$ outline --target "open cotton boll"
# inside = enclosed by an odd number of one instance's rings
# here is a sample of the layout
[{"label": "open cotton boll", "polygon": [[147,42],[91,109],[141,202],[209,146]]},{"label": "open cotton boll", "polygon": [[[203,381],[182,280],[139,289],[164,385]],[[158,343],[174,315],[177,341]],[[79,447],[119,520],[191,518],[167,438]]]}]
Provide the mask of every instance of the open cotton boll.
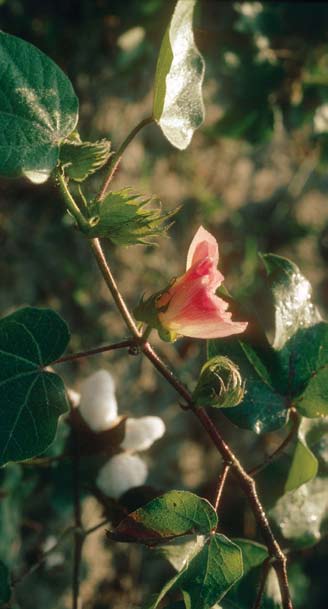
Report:
[{"label": "open cotton boll", "polygon": [[147,450],[157,439],[162,437],[165,432],[165,425],[162,419],[156,416],[144,416],[146,417],[134,418],[127,418],[125,425],[125,435],[123,443],[120,446],[126,450],[141,451]]},{"label": "open cotton boll", "polygon": [[116,499],[131,488],[145,484],[148,473],[148,468],[144,461],[137,456],[124,453],[120,453],[109,460],[100,470],[96,479],[96,483],[100,490],[106,495]]},{"label": "open cotton boll", "polygon": [[92,430],[96,432],[104,431],[111,427],[118,415],[117,403],[115,395],[115,384],[112,376],[108,371],[101,369],[90,376],[82,382],[80,390],[81,396],[79,407],[80,414]]}]

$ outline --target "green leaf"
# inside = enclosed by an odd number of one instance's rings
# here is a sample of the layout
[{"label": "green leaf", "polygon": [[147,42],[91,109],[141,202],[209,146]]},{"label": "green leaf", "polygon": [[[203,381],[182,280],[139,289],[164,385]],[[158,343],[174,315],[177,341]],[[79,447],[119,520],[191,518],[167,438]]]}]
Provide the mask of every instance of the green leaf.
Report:
[{"label": "green leaf", "polygon": [[228,357],[238,366],[241,375],[245,382],[245,393],[241,404],[231,409],[225,409],[224,414],[234,423],[240,427],[253,430],[257,433],[272,431],[281,427],[286,423],[288,415],[285,397],[276,386],[275,379],[279,379],[278,387],[280,388],[281,367],[276,355],[268,344],[261,345],[253,344],[235,339],[208,340],[208,356],[213,357],[219,355],[224,355]]},{"label": "green leaf", "polygon": [[110,533],[110,537],[119,541],[126,541],[150,544],[159,543],[165,540],[190,533],[207,534],[217,526],[217,515],[211,504],[206,500],[186,491],[171,491],[151,501],[141,508],[130,514]]},{"label": "green leaf", "polygon": [[275,336],[273,346],[276,349],[281,349],[290,338],[301,328],[305,328],[313,325],[320,321],[320,316],[317,310],[312,303],[312,289],[310,284],[294,263],[285,258],[271,254],[267,254],[262,256],[268,276],[273,294],[275,307]]},{"label": "green leaf", "polygon": [[268,552],[267,548],[263,545],[248,539],[240,538],[236,538],[232,540],[241,549],[243,561],[243,576],[245,576],[254,568],[262,564],[268,556]]},{"label": "green leaf", "polygon": [[60,161],[66,176],[74,181],[81,182],[91,175],[99,170],[107,161],[110,155],[111,143],[107,140],[101,140],[96,142],[64,142],[60,149]]},{"label": "green leaf", "polygon": [[168,591],[177,589],[181,591],[187,609],[209,609],[223,597],[233,585],[243,574],[242,554],[238,546],[222,535],[214,533],[202,548],[187,563],[184,568],[167,583],[153,603],[147,606],[147,609],[155,609]]},{"label": "green leaf", "polygon": [[326,478],[317,477],[306,484],[304,484],[296,490],[287,493],[279,499],[277,503],[271,512],[271,516],[279,527],[282,533],[285,538],[293,541],[293,545],[301,546],[314,544],[320,540],[321,536],[327,533],[323,526],[326,518],[328,507],[328,487]]},{"label": "green leaf", "polygon": [[55,374],[48,372],[44,368],[63,354],[69,339],[68,327],[56,313],[48,309],[40,309],[27,307],[19,310],[0,321],[0,383],[2,397],[0,407],[0,464],[31,458],[43,452],[54,439],[59,415],[67,411],[67,402],[65,390],[62,380]]},{"label": "green leaf", "polygon": [[9,574],[8,569],[5,564],[1,561],[0,562],[0,603],[5,603],[9,602],[11,594],[10,584],[9,579]]},{"label": "green leaf", "polygon": [[285,484],[285,492],[291,491],[296,489],[316,476],[318,468],[318,461],[309,448],[299,439],[296,444],[291,467],[288,474],[288,477]]},{"label": "green leaf", "polygon": [[152,243],[152,239],[166,232],[171,224],[166,224],[167,220],[173,216],[176,210],[162,214],[159,206],[156,208],[144,208],[151,201],[148,199],[144,200],[140,200],[140,195],[132,193],[128,187],[120,191],[109,193],[102,202],[93,204],[90,208],[90,213],[92,217],[90,221],[90,229],[88,232],[88,237],[107,237],[114,243],[118,245],[147,244]]},{"label": "green leaf", "polygon": [[78,116],[78,100],[74,92],[70,81],[54,62],[31,44],[14,36],[0,32],[0,175],[9,176],[25,175],[36,182],[45,181],[57,164],[60,143],[74,130]]},{"label": "green leaf", "polygon": [[223,603],[223,608],[244,609],[248,609],[253,606],[254,596],[254,591],[258,583],[258,576],[262,565],[268,556],[268,552],[266,547],[253,541],[246,539],[233,539],[232,541],[239,547],[242,553],[243,565],[243,576],[232,588],[225,597]]},{"label": "green leaf", "polygon": [[280,353],[280,357],[283,364],[288,371],[289,385],[289,393],[294,399],[293,401],[299,412],[306,417],[313,418],[328,415],[328,323],[322,322],[305,329],[300,329],[285,345]]},{"label": "green leaf", "polygon": [[307,482],[316,476],[318,471],[318,461],[316,454],[324,461],[325,460],[320,451],[321,447],[321,442],[327,437],[328,423],[328,419],[318,420],[303,419],[298,430],[298,438],[293,456],[292,462],[285,485],[285,491],[287,492],[295,489]]},{"label": "green leaf", "polygon": [[204,61],[195,44],[192,26],[194,8],[197,0],[178,0],[169,26],[163,39],[158,59],[155,77],[154,90],[153,115],[168,140],[176,147],[181,150],[185,149],[189,144],[196,129],[200,126],[204,119],[204,107],[202,97],[202,85],[204,74]]}]

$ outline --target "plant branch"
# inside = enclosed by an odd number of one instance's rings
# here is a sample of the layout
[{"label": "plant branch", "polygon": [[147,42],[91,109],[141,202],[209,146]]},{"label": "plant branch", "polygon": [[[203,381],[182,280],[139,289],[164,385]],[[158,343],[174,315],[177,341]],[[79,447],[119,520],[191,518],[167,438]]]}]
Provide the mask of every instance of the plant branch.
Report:
[{"label": "plant branch", "polygon": [[105,197],[108,190],[109,186],[118,167],[122,158],[122,156],[125,150],[130,143],[143,127],[153,122],[154,120],[152,116],[150,116],[142,120],[130,133],[121,145],[116,153],[112,157],[109,165],[108,172],[102,187],[97,198],[100,203]]},{"label": "plant branch", "polygon": [[120,349],[128,348],[134,345],[134,340],[125,340],[120,342],[109,345],[92,349],[67,355],[60,358],[51,363],[51,366],[63,363],[68,362],[74,361],[83,358],[88,357],[102,353]]},{"label": "plant branch", "polygon": [[[293,609],[289,590],[286,565],[287,561],[285,556],[274,536],[267,518],[257,494],[255,483],[253,479],[242,466],[236,456],[221,436],[213,422],[204,409],[195,407],[191,395],[188,390],[159,357],[150,344],[147,342],[142,345],[142,351],[158,371],[170,384],[185,401],[202,425],[225,461],[230,467],[240,486],[246,495],[251,506],[256,520],[271,557],[275,560],[274,565],[278,578],[282,599],[283,609]],[[93,251],[105,281],[111,292],[121,314],[126,324],[132,332],[134,337],[140,340],[141,336],[114,279],[101,247],[99,240],[95,239],[91,243]]]},{"label": "plant branch", "polygon": [[230,464],[228,463],[224,463],[223,466],[221,473],[219,477],[217,487],[215,499],[214,504],[214,508],[217,513],[220,503],[223,491],[225,484],[230,468]]},{"label": "plant branch", "polygon": [[140,339],[141,335],[133,318],[119,290],[105,257],[102,247],[98,238],[90,240],[91,249],[107,286],[111,293],[115,303],[120,313],[128,328],[131,332],[134,338]]},{"label": "plant branch", "polygon": [[264,462],[253,468],[247,473],[251,476],[255,477],[269,465],[281,455],[284,450],[294,438],[297,433],[300,423],[300,418],[295,408],[291,408],[290,413],[290,418],[292,425],[291,429],[286,437],[274,452],[267,457]]},{"label": "plant branch", "polygon": [[56,173],[56,177],[62,194],[65,201],[67,207],[70,212],[75,219],[79,227],[83,231],[88,230],[89,226],[88,220],[84,217],[69,190],[64,176],[61,170],[59,168]]},{"label": "plant branch", "polygon": [[261,576],[258,589],[256,598],[254,604],[253,609],[261,609],[262,602],[265,589],[266,582],[269,574],[271,563],[271,559],[269,556],[263,563]]}]

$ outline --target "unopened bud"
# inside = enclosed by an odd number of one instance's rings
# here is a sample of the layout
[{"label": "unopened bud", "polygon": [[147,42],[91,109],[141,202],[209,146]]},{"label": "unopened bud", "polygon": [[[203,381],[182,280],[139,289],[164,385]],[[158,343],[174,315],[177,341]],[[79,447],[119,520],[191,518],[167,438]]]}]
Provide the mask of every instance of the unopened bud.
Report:
[{"label": "unopened bud", "polygon": [[207,361],[203,367],[196,387],[193,393],[193,400],[197,406],[210,406],[218,408],[228,408],[236,406],[242,401],[245,391],[245,384],[242,378],[238,366],[228,358],[224,356],[216,356]]}]

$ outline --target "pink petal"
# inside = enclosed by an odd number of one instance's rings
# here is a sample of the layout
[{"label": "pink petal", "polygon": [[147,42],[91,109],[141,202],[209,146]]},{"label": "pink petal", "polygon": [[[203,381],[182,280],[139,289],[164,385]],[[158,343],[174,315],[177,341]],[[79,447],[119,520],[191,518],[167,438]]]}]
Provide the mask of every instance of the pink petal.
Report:
[{"label": "pink petal", "polygon": [[195,235],[191,243],[188,251],[186,268],[187,270],[196,263],[206,258],[210,259],[215,267],[217,267],[219,259],[219,255],[218,246],[216,239],[202,226],[200,226]]}]

